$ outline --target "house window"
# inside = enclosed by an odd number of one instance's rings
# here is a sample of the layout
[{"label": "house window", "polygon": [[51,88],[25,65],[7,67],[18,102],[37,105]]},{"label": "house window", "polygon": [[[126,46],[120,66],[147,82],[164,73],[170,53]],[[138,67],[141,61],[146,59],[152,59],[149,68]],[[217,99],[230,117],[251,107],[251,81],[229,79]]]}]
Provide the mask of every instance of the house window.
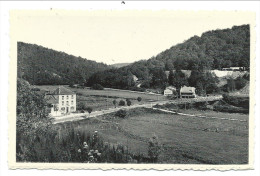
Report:
[{"label": "house window", "polygon": [[62,106],[64,106],[64,101],[62,101]]},{"label": "house window", "polygon": [[62,96],[62,100],[64,100],[64,96]]},{"label": "house window", "polygon": [[67,94],[67,99],[69,99],[69,96]]},{"label": "house window", "polygon": [[65,107],[62,107],[61,110],[64,111],[65,109]]},{"label": "house window", "polygon": [[72,100],[74,98],[72,94],[71,96]]},{"label": "house window", "polygon": [[72,112],[74,109],[74,107],[71,107]]},{"label": "house window", "polygon": [[69,105],[69,101],[67,101],[66,104]]},{"label": "house window", "polygon": [[73,104],[73,99],[71,102],[72,106]]}]

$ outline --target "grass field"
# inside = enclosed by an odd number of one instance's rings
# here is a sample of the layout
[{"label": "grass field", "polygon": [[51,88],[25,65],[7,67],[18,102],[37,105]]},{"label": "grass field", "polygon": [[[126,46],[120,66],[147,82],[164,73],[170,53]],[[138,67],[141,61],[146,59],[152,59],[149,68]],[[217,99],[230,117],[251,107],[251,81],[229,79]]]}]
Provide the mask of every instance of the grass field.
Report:
[{"label": "grass field", "polygon": [[[189,117],[165,113],[148,109],[135,109],[128,111],[129,115],[128,118],[124,119],[115,118],[113,114],[110,114],[96,118],[62,124],[58,124],[65,130],[70,127],[85,132],[92,132],[97,130],[104,140],[110,143],[117,144],[119,143],[127,146],[131,152],[139,154],[140,153],[147,155],[148,145],[148,141],[154,134],[157,135],[162,146],[162,151],[159,157],[159,163],[189,163],[196,164],[200,163],[207,164],[244,164],[248,162],[248,121],[244,122],[224,120],[214,119],[208,119]],[[204,115],[209,115],[216,116],[220,115],[219,113],[211,112],[205,112]],[[248,119],[248,115],[240,115],[238,118]],[[230,116],[230,114],[221,113],[221,115]],[[196,112],[193,109],[193,113],[199,114],[200,111]],[[232,119],[237,117],[232,115]]]},{"label": "grass field", "polygon": [[[132,104],[141,104],[146,103],[151,101],[162,100],[166,100],[166,97],[162,95],[145,94],[143,93],[129,92],[117,90],[95,90],[84,88],[86,89],[75,88],[71,88],[67,86],[63,86],[71,90],[77,94],[77,103],[82,102],[86,103],[88,107],[89,105],[95,111],[109,108],[114,107],[113,103],[113,99],[117,101],[117,103],[121,100],[126,100],[126,98],[131,100]],[[35,86],[38,88],[45,91],[54,91],[59,86],[48,85],[44,85],[42,86]],[[143,98],[141,102],[138,102],[137,99],[139,97]]]}]

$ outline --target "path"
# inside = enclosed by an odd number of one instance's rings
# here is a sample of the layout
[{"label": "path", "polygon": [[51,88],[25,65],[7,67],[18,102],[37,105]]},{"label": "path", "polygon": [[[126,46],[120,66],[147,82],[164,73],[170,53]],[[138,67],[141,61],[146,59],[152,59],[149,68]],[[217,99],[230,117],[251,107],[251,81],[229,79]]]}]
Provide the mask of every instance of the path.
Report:
[{"label": "path", "polygon": [[93,111],[91,114],[87,113],[81,113],[73,114],[57,117],[54,118],[54,124],[61,123],[69,121],[73,121],[82,120],[88,118],[100,116],[106,114],[112,113],[117,111],[121,109],[126,109],[126,110],[130,109],[139,108],[145,107],[143,108],[151,108],[155,105],[163,105],[168,103],[175,104],[191,103],[198,102],[210,101],[214,101],[222,99],[222,96],[211,96],[209,97],[201,97],[190,99],[178,99],[174,100],[158,101],[148,103],[144,104],[135,104],[131,106],[127,106],[114,108],[107,109],[100,111]]}]

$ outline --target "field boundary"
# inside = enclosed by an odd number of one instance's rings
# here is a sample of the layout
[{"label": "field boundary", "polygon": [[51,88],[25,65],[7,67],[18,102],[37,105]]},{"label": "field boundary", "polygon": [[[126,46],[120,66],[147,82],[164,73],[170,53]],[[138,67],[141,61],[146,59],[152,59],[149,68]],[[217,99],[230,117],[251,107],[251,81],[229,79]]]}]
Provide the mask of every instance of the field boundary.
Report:
[{"label": "field boundary", "polygon": [[154,107],[151,109],[158,110],[164,112],[170,113],[178,115],[193,117],[206,118],[212,119],[225,120],[236,121],[243,122],[247,122],[247,120],[242,120],[230,118],[228,118],[214,117],[215,116],[211,117],[205,116],[193,114],[180,113],[175,111],[165,110],[166,109],[154,108]]}]

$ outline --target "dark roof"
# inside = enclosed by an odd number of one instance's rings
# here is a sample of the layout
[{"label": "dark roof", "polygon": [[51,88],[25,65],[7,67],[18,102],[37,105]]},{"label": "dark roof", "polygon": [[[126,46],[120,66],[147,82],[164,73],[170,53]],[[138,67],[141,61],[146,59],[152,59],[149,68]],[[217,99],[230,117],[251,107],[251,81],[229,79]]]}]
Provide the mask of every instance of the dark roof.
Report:
[{"label": "dark roof", "polygon": [[56,89],[53,93],[55,95],[71,95],[76,94],[74,92],[62,86],[60,86],[60,87]]},{"label": "dark roof", "polygon": [[45,99],[47,103],[52,104],[58,104],[59,100],[58,102],[58,97],[55,97],[55,95],[47,94],[49,95],[45,95]]}]

